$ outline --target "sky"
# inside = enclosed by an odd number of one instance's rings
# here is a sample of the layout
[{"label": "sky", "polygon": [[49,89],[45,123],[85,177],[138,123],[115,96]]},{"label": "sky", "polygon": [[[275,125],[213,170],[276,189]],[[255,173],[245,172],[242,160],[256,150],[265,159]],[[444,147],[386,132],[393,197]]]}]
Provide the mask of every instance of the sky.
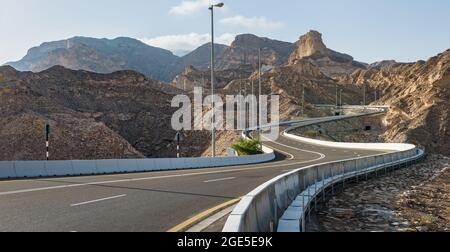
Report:
[{"label": "sky", "polygon": [[[326,45],[331,49],[352,55],[357,60],[368,63],[392,59],[402,62],[410,62],[431,57],[450,48],[450,1],[445,0],[284,0],[223,0],[225,7],[215,10],[215,24],[216,42],[230,45],[236,34],[249,33],[280,40],[294,42],[303,34],[312,29],[322,33]],[[22,58],[29,48],[39,45],[44,42],[65,39],[75,36],[85,36],[99,38],[112,38],[125,36],[139,39],[148,44],[171,50],[177,54],[182,54],[210,41],[210,13],[207,8],[212,0],[35,0],[0,0],[0,64]]]}]

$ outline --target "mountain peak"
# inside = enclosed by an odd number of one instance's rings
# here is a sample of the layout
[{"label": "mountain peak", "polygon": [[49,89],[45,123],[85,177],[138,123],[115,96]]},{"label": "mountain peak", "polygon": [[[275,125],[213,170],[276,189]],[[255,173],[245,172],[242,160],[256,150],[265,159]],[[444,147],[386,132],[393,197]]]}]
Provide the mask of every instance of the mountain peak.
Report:
[{"label": "mountain peak", "polygon": [[298,55],[297,55],[300,59],[303,58],[312,56],[317,55],[326,55],[328,51],[328,50],[322,39],[322,35],[319,31],[312,30],[300,37],[300,39],[298,43],[299,49]]}]

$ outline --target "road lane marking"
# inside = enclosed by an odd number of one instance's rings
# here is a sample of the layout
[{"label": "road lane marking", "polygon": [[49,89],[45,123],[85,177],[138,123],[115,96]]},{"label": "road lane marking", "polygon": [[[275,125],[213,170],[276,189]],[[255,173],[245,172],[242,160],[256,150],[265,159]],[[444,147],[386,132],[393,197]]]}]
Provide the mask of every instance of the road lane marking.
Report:
[{"label": "road lane marking", "polygon": [[[313,162],[321,160],[326,158],[326,155],[322,153],[313,151],[307,150],[302,149],[291,146],[276,142],[266,138],[266,140],[275,144],[299,151],[313,154],[321,156],[319,158],[312,160],[309,162]],[[263,138],[265,138],[264,135]]]},{"label": "road lane marking", "polygon": [[123,195],[119,195],[105,198],[93,200],[79,203],[69,205],[72,207],[80,206],[90,204],[104,201],[111,200],[119,198],[125,197],[128,195],[124,194]]},{"label": "road lane marking", "polygon": [[197,223],[202,220],[218,212],[219,211],[231,206],[237,203],[241,200],[241,198],[237,198],[226,202],[202,212],[191,218],[183,222],[168,230],[167,232],[179,232],[183,231]]},{"label": "road lane marking", "polygon": [[235,177],[231,177],[227,178],[224,178],[211,180],[203,181],[205,183],[217,182],[222,181],[233,180],[237,178]]},{"label": "road lane marking", "polygon": [[146,177],[125,179],[117,180],[103,181],[87,183],[81,183],[69,184],[58,186],[54,186],[37,188],[18,190],[12,191],[0,192],[0,196],[4,196],[17,194],[52,190],[65,189],[81,187],[88,186],[96,186],[108,184],[112,184],[144,181],[160,179],[165,179],[174,178],[195,176],[215,174],[221,174],[235,172],[240,172],[256,170],[268,168],[277,168],[312,163],[321,159],[317,159],[313,160],[309,160],[291,163],[283,161],[278,163],[276,162],[266,165],[253,167],[249,168],[233,169],[220,170],[207,172],[189,173],[173,175],[160,176]]}]

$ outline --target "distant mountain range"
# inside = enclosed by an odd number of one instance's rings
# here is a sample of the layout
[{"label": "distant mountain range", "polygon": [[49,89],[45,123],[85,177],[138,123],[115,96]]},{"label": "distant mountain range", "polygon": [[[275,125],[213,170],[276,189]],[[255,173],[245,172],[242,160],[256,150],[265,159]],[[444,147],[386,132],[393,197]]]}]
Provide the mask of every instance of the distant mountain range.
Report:
[{"label": "distant mountain range", "polygon": [[[114,39],[100,39],[84,37],[75,37],[70,39],[44,43],[37,47],[31,48],[23,58],[16,62],[5,63],[20,71],[40,72],[56,65],[60,65],[73,70],[85,70],[100,73],[109,73],[122,70],[132,70],[142,73],[148,77],[159,81],[171,82],[176,76],[184,71],[187,67],[192,66],[200,70],[207,70],[210,65],[210,43],[205,44],[182,57],[178,57],[168,50],[150,46],[136,39],[122,37]],[[224,70],[232,68],[237,68],[245,64],[250,64],[256,67],[258,54],[258,48],[262,48],[263,63],[267,65],[279,65],[285,63],[295,48],[295,44],[259,37],[249,34],[244,34],[236,37],[231,47],[219,44],[215,45],[216,57],[216,65],[219,70]]]}]

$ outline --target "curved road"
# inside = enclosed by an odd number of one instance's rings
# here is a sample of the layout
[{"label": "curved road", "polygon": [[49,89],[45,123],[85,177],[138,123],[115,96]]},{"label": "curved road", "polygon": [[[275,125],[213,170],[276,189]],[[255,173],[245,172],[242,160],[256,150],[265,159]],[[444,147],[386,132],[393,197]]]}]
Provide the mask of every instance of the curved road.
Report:
[{"label": "curved road", "polygon": [[0,181],[0,231],[53,231],[68,232],[77,231],[81,232],[94,231],[166,231],[200,212],[244,195],[265,182],[288,171],[313,164],[381,153],[376,151],[341,149],[333,149],[303,143],[281,137],[275,142],[270,142],[265,144],[277,150],[277,161],[263,164],[205,169],[159,172],[112,175],[24,180]]}]

